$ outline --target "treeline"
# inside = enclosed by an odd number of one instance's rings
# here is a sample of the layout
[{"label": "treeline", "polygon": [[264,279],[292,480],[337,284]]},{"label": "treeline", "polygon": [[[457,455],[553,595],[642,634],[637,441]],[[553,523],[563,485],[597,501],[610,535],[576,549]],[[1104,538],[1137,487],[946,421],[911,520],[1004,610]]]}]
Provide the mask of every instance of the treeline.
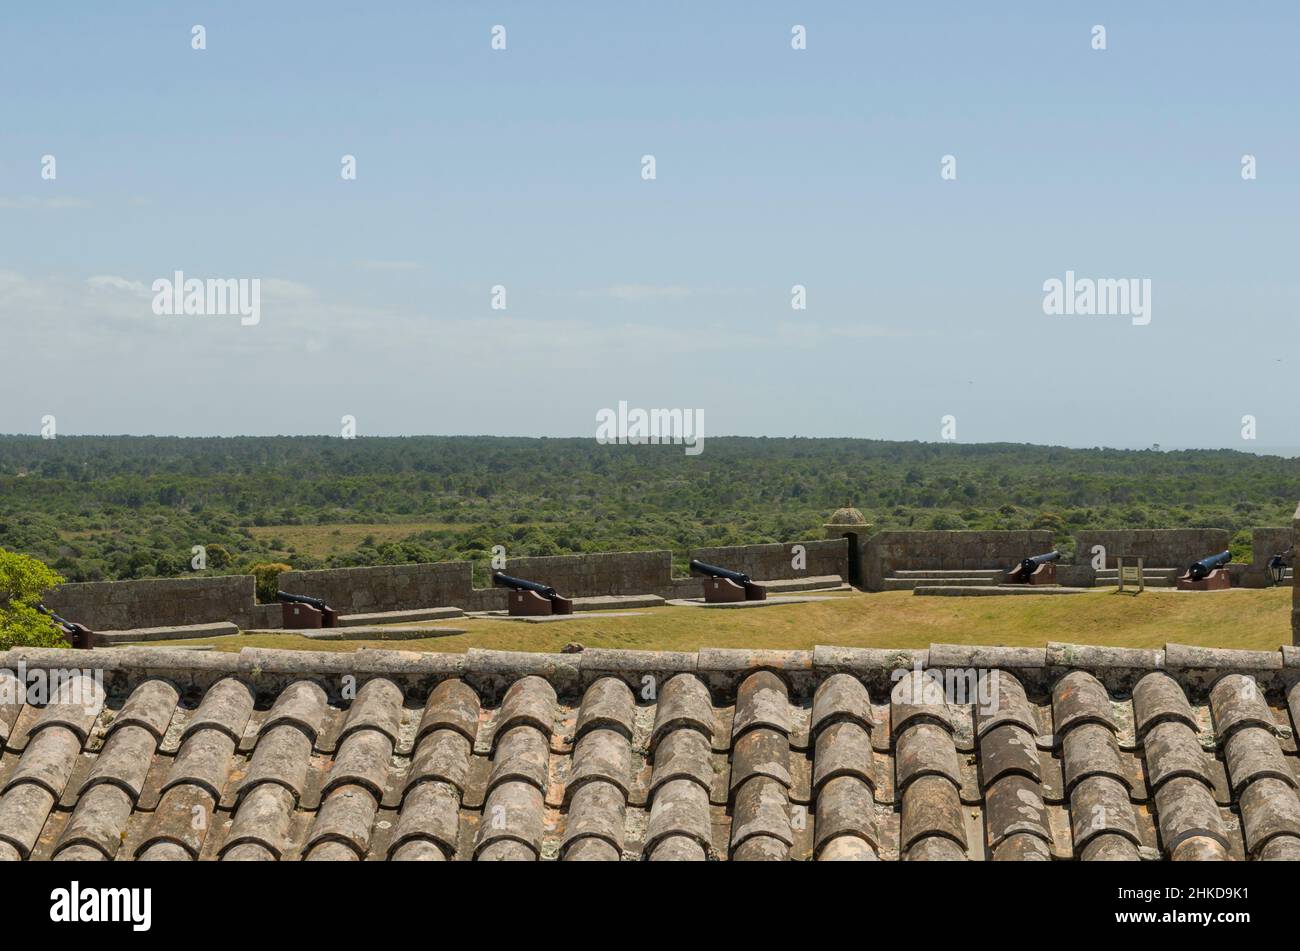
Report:
[{"label": "treeline", "polygon": [[[1051,528],[1065,545],[1077,529],[1215,526],[1236,532],[1258,525],[1288,525],[1300,492],[1298,460],[1225,451],[1082,450],[1010,444],[959,445],[838,439],[710,438],[702,455],[687,457],[681,447],[596,445],[593,440],[475,437],[341,438],[317,437],[213,438],[0,436],[0,547],[36,555],[73,581],[179,575],[190,571],[193,545],[207,546],[210,571],[244,571],[257,562],[278,561],[302,568],[488,557],[492,545],[502,544],[513,556],[668,547],[681,555],[691,546],[766,542],[816,536],[832,510],[852,500],[878,528],[1000,529]],[[412,522],[412,528],[320,559],[298,549],[293,526]],[[261,526],[284,526],[283,538],[249,530]]]}]

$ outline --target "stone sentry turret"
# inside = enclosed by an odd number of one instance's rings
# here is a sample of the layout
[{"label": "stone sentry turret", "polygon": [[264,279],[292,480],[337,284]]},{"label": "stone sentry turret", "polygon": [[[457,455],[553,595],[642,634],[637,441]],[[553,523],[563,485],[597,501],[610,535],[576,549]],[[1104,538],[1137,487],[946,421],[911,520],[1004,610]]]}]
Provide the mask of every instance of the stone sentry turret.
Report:
[{"label": "stone sentry turret", "polygon": [[848,542],[848,566],[846,582],[856,587],[862,587],[866,581],[863,570],[866,542],[871,526],[861,512],[849,502],[835,511],[823,527],[826,539],[846,538]]}]

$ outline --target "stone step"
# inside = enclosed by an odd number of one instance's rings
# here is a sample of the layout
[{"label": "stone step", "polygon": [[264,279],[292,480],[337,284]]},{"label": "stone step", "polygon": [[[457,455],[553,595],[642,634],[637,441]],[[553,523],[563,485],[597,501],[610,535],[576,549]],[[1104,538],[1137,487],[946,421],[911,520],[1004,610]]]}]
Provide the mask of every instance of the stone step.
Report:
[{"label": "stone step", "polygon": [[586,597],[574,599],[574,611],[606,611],[614,609],[644,608],[662,606],[666,603],[663,597],[652,594],[619,596],[615,595]]},{"label": "stone step", "polygon": [[214,622],[194,625],[180,625],[146,628],[99,631],[95,632],[96,643],[106,645],[164,640],[193,639],[233,635],[239,632],[238,626],[230,622]]},{"label": "stone step", "polygon": [[1095,589],[1054,586],[1009,585],[987,586],[961,586],[942,585],[938,586],[919,586],[913,589],[913,594],[919,596],[1016,596],[1085,594]]},{"label": "stone step", "polygon": [[342,641],[347,640],[404,640],[441,637],[467,633],[468,629],[447,627],[422,627],[406,625],[356,625],[346,628],[332,628],[247,630],[245,634],[257,635],[300,636],[314,640]]},{"label": "stone step", "polygon": [[673,599],[668,601],[668,605],[692,608],[715,609],[749,609],[833,600],[832,598],[820,595],[776,595],[760,601],[720,602],[708,603],[701,599]]},{"label": "stone step", "polygon": [[756,582],[767,589],[771,593],[781,593],[802,591],[827,590],[844,590],[849,588],[838,574],[826,576],[812,576],[803,578],[783,579]]},{"label": "stone step", "polygon": [[[151,650],[166,651],[210,652],[216,650],[216,646],[211,644],[193,644],[181,643],[177,644],[164,643],[150,645]],[[140,645],[118,644],[110,645],[96,645],[96,649],[102,648],[108,650]]]},{"label": "stone step", "polygon": [[[1146,576],[1175,577],[1183,573],[1184,569],[1159,569],[1145,568],[1142,573]],[[1094,573],[1100,577],[1118,577],[1118,571],[1115,569],[1105,569]]]},{"label": "stone step", "polygon": [[394,623],[413,623],[432,620],[440,620],[464,616],[464,611],[457,607],[435,607],[381,612],[348,614],[339,616],[336,627],[370,626]]},{"label": "stone step", "polygon": [[949,570],[930,569],[926,570],[896,570],[891,577],[902,579],[938,579],[978,577],[985,578],[1002,578],[1006,573],[1005,569],[961,569]]},{"label": "stone step", "polygon": [[1003,575],[997,578],[962,576],[957,576],[944,579],[920,578],[904,578],[890,577],[882,579],[882,587],[884,591],[913,590],[925,587],[946,586],[987,586],[1000,583]]},{"label": "stone step", "polygon": [[[1182,573],[1184,569],[1172,568],[1159,568],[1143,567],[1143,577],[1175,577]],[[1097,578],[1118,578],[1118,569],[1114,568],[1106,568],[1096,572]]]},{"label": "stone step", "polygon": [[[489,620],[529,624],[567,623],[615,618],[646,617],[645,611],[576,612],[569,615],[511,616],[504,612],[483,612],[471,614],[471,617]],[[674,603],[668,600],[667,604]]]}]

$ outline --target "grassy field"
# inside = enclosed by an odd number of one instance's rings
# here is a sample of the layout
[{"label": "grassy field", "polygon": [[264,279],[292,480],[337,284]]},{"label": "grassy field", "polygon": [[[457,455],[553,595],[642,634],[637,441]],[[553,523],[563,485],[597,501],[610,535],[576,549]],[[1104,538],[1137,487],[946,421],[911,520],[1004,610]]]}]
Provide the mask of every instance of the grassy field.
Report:
[{"label": "grassy field", "polygon": [[292,551],[318,558],[325,558],[333,554],[353,551],[372,536],[376,544],[400,541],[412,535],[422,532],[464,528],[464,525],[434,521],[398,521],[385,523],[335,523],[315,525],[289,525],[248,527],[248,531],[259,541],[279,541],[279,545],[273,546],[280,551]]},{"label": "grassy field", "polygon": [[1290,642],[1291,588],[1197,594],[1152,589],[1137,597],[1103,589],[1083,595],[991,598],[916,597],[907,592],[839,595],[824,601],[738,610],[710,610],[674,607],[651,608],[634,617],[584,618],[539,625],[484,619],[456,619],[439,624],[470,629],[467,634],[403,641],[316,641],[290,634],[244,635],[200,641],[169,642],[178,645],[213,644],[217,649],[234,651],[249,646],[345,651],[367,646],[393,649],[459,652],[472,647],[553,652],[575,640],[585,646],[692,651],[702,647],[784,648],[805,649],[818,644],[829,645],[924,648],[933,643],[1039,646],[1051,641],[1118,646],[1159,647],[1171,642],[1231,648],[1274,649]]}]

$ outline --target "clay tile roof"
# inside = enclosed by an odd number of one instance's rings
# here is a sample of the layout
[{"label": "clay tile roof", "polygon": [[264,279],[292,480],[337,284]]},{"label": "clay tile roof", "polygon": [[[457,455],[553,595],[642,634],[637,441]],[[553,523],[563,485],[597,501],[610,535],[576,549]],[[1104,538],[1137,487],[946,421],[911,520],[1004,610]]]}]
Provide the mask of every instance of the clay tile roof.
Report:
[{"label": "clay tile roof", "polygon": [[[113,860],[801,860],[1300,859],[1300,800],[1294,718],[1300,711],[1300,654],[1217,650],[1171,645],[1160,651],[1050,644],[1039,650],[939,645],[918,651],[819,647],[809,651],[704,650],[697,654],[596,650],[566,655],[481,651],[450,655],[368,650],[347,654],[246,649],[237,655],[137,647],[87,651],[16,649],[0,656],[0,859]],[[49,695],[18,693],[23,676],[83,667],[86,675],[55,678]]]}]

